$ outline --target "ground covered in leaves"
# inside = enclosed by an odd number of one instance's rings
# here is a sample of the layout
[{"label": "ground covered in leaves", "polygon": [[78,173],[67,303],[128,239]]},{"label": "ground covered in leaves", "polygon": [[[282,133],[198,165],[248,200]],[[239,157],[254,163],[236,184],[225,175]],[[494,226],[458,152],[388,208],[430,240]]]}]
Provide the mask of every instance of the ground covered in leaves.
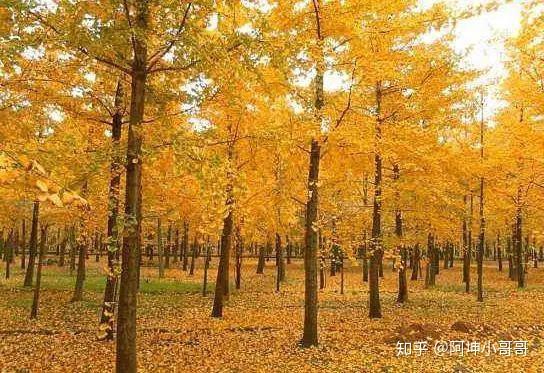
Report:
[{"label": "ground covered in leaves", "polygon": [[[158,280],[156,268],[143,268],[138,313],[138,358],[141,371],[168,372],[201,372],[261,372],[441,372],[544,371],[544,269],[529,269],[527,289],[518,291],[513,283],[490,262],[485,265],[485,303],[477,304],[474,294],[464,294],[460,265],[457,261],[454,268],[440,271],[435,289],[424,290],[422,280],[409,282],[409,303],[400,306],[395,304],[397,275],[387,266],[381,286],[383,319],[370,321],[367,316],[367,285],[362,283],[361,268],[353,265],[346,269],[344,295],[339,292],[340,276],[328,277],[326,290],[320,291],[319,331],[321,344],[318,348],[301,349],[297,343],[301,336],[303,311],[303,280],[302,263],[297,261],[287,267],[287,280],[279,294],[274,291],[274,264],[268,261],[264,275],[255,275],[255,261],[246,260],[241,290],[232,292],[223,320],[210,319],[213,296],[201,297],[202,270],[198,269],[193,277],[177,269],[167,270],[165,279]],[[106,372],[114,370],[115,344],[96,340],[98,315],[103,283],[102,264],[90,263],[86,284],[85,302],[69,303],[75,277],[53,265],[44,267],[43,290],[38,320],[29,321],[32,290],[22,288],[22,272],[18,269],[11,280],[0,279],[0,372],[7,372]],[[526,356],[502,356],[497,353],[434,354],[433,347],[436,342],[457,340],[497,343],[502,340],[526,340],[528,350]],[[405,342],[427,341],[430,349],[420,355],[397,356],[398,341]],[[210,277],[215,278],[215,265],[210,272]]]}]

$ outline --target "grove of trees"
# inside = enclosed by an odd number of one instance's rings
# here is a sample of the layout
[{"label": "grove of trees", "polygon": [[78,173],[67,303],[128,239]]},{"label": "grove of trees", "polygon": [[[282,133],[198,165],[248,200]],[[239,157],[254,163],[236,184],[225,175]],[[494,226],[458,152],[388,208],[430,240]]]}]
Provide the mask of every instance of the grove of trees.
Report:
[{"label": "grove of trees", "polygon": [[[330,276],[342,276],[343,295],[345,266],[356,263],[367,308],[353,317],[377,319],[396,311],[383,305],[380,286],[385,271],[393,272],[398,284],[395,299],[401,305],[410,302],[412,284],[420,279],[428,290],[438,285],[441,271],[456,266],[464,268],[458,281],[474,302],[486,302],[486,274],[501,271],[520,289],[532,284],[528,274],[544,260],[544,12],[540,1],[524,1],[521,30],[506,41],[507,73],[500,82],[482,83],[485,72],[467,66],[452,44],[456,22],[500,6],[500,2],[462,10],[440,1],[425,7],[416,0],[329,0],[294,1],[146,0],[100,1],[3,0],[0,6],[0,248],[8,280],[16,268],[24,271],[24,287],[33,289],[30,318],[40,318],[40,282],[53,262],[75,278],[71,302],[85,299],[86,270],[94,261],[102,263],[104,289],[96,331],[99,341],[116,341],[116,372],[137,372],[137,316],[142,267],[151,267],[161,279],[169,268],[193,274],[197,265],[204,269],[202,296],[211,296],[210,318],[221,318],[229,313],[229,301],[244,290],[243,267],[262,274],[274,262],[275,291],[279,294],[290,279],[290,263],[302,262],[304,300],[299,348],[320,345],[319,295]],[[498,98],[502,105],[490,108]]]}]

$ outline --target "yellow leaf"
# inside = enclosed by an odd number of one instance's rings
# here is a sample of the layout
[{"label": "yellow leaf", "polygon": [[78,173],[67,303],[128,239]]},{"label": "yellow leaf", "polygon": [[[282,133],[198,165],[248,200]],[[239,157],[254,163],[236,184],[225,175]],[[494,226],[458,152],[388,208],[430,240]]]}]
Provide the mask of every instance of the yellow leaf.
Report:
[{"label": "yellow leaf", "polygon": [[44,167],[39,164],[36,160],[33,160],[30,165],[30,171],[34,171],[41,175],[46,176],[47,174]]},{"label": "yellow leaf", "polygon": [[60,198],[58,194],[50,194],[48,197],[49,201],[51,201],[54,205],[58,207],[62,207],[64,206],[63,203]]},{"label": "yellow leaf", "polygon": [[66,205],[70,205],[76,198],[76,197],[73,193],[66,191],[62,194],[62,202]]},{"label": "yellow leaf", "polygon": [[40,191],[45,193],[48,192],[48,188],[47,184],[43,181],[41,180],[37,180],[36,182],[36,186]]}]

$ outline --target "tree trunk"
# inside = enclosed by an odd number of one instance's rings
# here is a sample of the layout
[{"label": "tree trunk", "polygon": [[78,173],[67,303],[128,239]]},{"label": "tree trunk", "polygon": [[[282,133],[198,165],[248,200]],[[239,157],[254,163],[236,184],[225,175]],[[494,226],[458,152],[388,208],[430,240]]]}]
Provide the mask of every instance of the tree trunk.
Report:
[{"label": "tree trunk", "polygon": [[66,248],[68,241],[68,236],[67,238],[68,233],[66,227],[65,227],[64,231],[64,235],[62,240],[59,252],[59,260],[58,265],[59,267],[63,267],[65,264],[65,260]]},{"label": "tree trunk", "polygon": [[75,228],[76,227],[72,226],[70,232],[70,264],[69,268],[70,272],[70,276],[72,276],[74,271],[76,267],[76,235]]},{"label": "tree trunk", "polygon": [[42,267],[44,259],[46,247],[47,233],[48,225],[42,227],[41,232],[40,246],[39,250],[37,270],[36,277],[36,282],[34,292],[33,301],[31,309],[30,319],[36,319],[38,314],[39,298],[40,294],[41,282]]},{"label": "tree trunk", "polygon": [[175,234],[175,236],[173,244],[173,252],[172,250],[173,263],[177,263],[178,262],[180,246],[180,238],[179,229],[176,225]]},{"label": "tree trunk", "polygon": [[429,264],[428,262],[429,270],[429,277],[428,286],[433,287],[436,285],[436,278],[437,270],[439,266],[437,260],[439,254],[436,246],[434,237],[432,233],[428,233],[428,242]]},{"label": "tree trunk", "polygon": [[0,256],[1,258],[3,254],[4,256],[5,247],[7,243],[5,242],[7,242],[4,238],[4,228],[0,229]]},{"label": "tree trunk", "polygon": [[411,280],[413,281],[417,280],[419,276],[420,258],[420,253],[419,244],[416,244],[416,245],[413,251],[412,268]]},{"label": "tree trunk", "polygon": [[140,1],[135,4],[133,48],[133,60],[131,70],[132,85],[127,153],[124,232],[121,276],[119,294],[119,309],[117,321],[116,373],[135,373],[137,369],[136,342],[136,319],[137,297],[139,282],[139,264],[140,260],[139,249],[141,229],[141,196],[143,123],[147,74],[147,47],[145,37],[148,19],[148,1]]},{"label": "tree trunk", "polygon": [[[407,263],[407,254],[405,246],[401,243],[403,236],[403,220],[402,213],[398,205],[400,202],[400,194],[397,187],[395,194],[396,202],[397,206],[395,210],[395,234],[399,240],[398,249],[400,256],[400,266],[398,272],[398,288],[397,303],[405,303],[408,299],[408,294],[406,273]],[[393,179],[397,184],[400,177],[400,169],[398,164],[394,164],[393,169]]]},{"label": "tree trunk", "polygon": [[[483,302],[483,264],[485,244],[485,227],[484,204],[484,178],[482,174],[480,178],[480,195],[479,216],[480,220],[479,243],[479,249],[477,255],[477,302]],[[484,157],[484,131],[483,94],[482,96],[482,116],[480,128],[480,161],[483,165]]]},{"label": "tree trunk", "polygon": [[[319,186],[319,172],[321,156],[321,146],[317,138],[312,137],[311,141],[307,190],[308,194],[307,198],[305,215],[304,248],[304,284],[305,290],[303,335],[300,343],[302,347],[318,346],[318,291],[317,286],[318,266],[317,257],[319,248],[318,237],[318,232]],[[324,53],[316,61],[314,116],[316,130],[320,132],[323,121],[323,109],[325,105],[324,84],[324,74],[325,68]],[[316,34],[317,46],[323,51],[324,38],[321,32],[321,0],[314,0],[313,7],[316,23]]]},{"label": "tree trunk", "polygon": [[292,250],[292,244],[289,238],[289,236],[286,236],[286,244],[287,242],[286,249],[286,262],[287,264],[291,264]]},{"label": "tree trunk", "polygon": [[104,334],[103,338],[107,340],[113,340],[114,336],[114,317],[117,293],[119,265],[118,260],[119,245],[118,236],[118,227],[117,222],[119,214],[120,191],[121,173],[123,169],[120,144],[122,132],[122,111],[123,91],[120,79],[117,85],[115,100],[116,111],[112,119],[112,155],[110,167],[110,177],[108,193],[108,200],[107,241],[107,257],[108,271],[101,314],[100,324],[104,330]]},{"label": "tree trunk", "polygon": [[101,245],[100,235],[98,231],[96,231],[94,237],[93,244],[93,248],[95,255],[95,262],[98,263],[99,263],[100,259],[100,255]]},{"label": "tree trunk", "polygon": [[456,248],[454,244],[455,243],[450,243],[450,253],[449,268],[453,268],[454,264],[454,257]]},{"label": "tree trunk", "polygon": [[524,266],[523,259],[522,226],[522,217],[521,194],[521,188],[518,188],[517,205],[516,213],[515,236],[515,244],[517,276],[518,288],[523,288],[526,286]]},{"label": "tree trunk", "polygon": [[382,249],[379,256],[379,262],[378,273],[380,278],[384,278],[383,261],[384,253],[382,247]]},{"label": "tree trunk", "polygon": [[500,233],[497,233],[497,251],[498,269],[501,273],[503,269],[502,254],[502,249],[500,237]]},{"label": "tree trunk", "polygon": [[196,257],[198,253],[198,243],[197,236],[195,235],[191,251],[191,260],[189,270],[189,274],[190,276],[194,275]]},{"label": "tree trunk", "polygon": [[22,242],[21,249],[21,269],[25,269],[26,265],[26,252],[27,248],[26,241],[26,234],[27,236],[26,229],[26,219],[22,219],[22,231],[21,244]]},{"label": "tree trunk", "polygon": [[[318,240],[317,233],[318,201],[318,188],[320,159],[321,149],[317,139],[312,139],[310,156],[308,180],[308,198],[306,206],[305,233],[304,267],[305,281],[304,325],[301,345],[305,347],[318,345],[317,315],[318,311],[317,277],[318,273],[317,262]],[[322,82],[323,76],[318,73],[318,92]]]},{"label": "tree trunk", "polygon": [[438,244],[436,238],[433,234],[433,255],[434,263],[433,261],[434,276],[438,275],[440,271],[440,255],[442,252],[441,248]]},{"label": "tree trunk", "polygon": [[242,241],[239,230],[239,226],[237,229],[236,238],[235,253],[235,287],[237,290],[241,289],[241,280],[242,262],[242,258],[243,250]]},{"label": "tree trunk", "polygon": [[469,270],[468,261],[468,244],[469,246],[468,237],[468,232],[467,215],[466,211],[467,203],[467,198],[466,194],[463,198],[464,213],[462,225],[462,245],[463,261],[462,282],[465,283],[468,281],[468,274]]},{"label": "tree trunk", "polygon": [[232,243],[233,227],[234,223],[233,208],[232,184],[227,185],[227,199],[226,206],[228,213],[223,222],[223,228],[221,240],[221,254],[218,267],[216,283],[212,313],[212,317],[219,318],[223,316],[224,299],[228,299],[229,275],[229,268],[230,254]]},{"label": "tree trunk", "polygon": [[537,237],[533,236],[533,243],[531,253],[532,251],[533,265],[533,266],[535,269],[538,268],[538,260],[536,246],[536,238]]},{"label": "tree trunk", "polygon": [[188,260],[189,238],[189,223],[185,220],[183,226],[184,230],[183,232],[182,249],[181,253],[182,259],[182,267],[183,271],[187,271],[188,267]]},{"label": "tree trunk", "polygon": [[[229,284],[230,278],[230,258],[233,241],[234,229],[234,174],[231,168],[227,173],[226,197],[225,206],[227,214],[223,221],[223,227],[221,239],[221,254],[218,267],[213,307],[212,310],[212,317],[221,318],[223,314],[224,301],[229,299],[230,288]],[[231,140],[228,145],[228,158],[229,164],[233,162],[234,156],[234,144]]]},{"label": "tree trunk", "polygon": [[211,259],[211,253],[210,246],[206,244],[206,255],[204,263],[204,268],[202,296],[205,297],[207,296],[208,273],[208,271]]},{"label": "tree trunk", "polygon": [[283,254],[283,248],[281,244],[281,237],[277,232],[276,234],[276,248],[278,264],[277,268],[276,283],[276,291],[279,292],[280,290],[280,285],[285,279],[285,264]]},{"label": "tree trunk", "polygon": [[171,245],[172,241],[172,224],[170,223],[168,228],[167,235],[166,245],[164,247],[164,268],[168,269],[170,266]]},{"label": "tree trunk", "polygon": [[340,258],[340,277],[341,275],[340,282],[340,294],[343,295],[344,293],[344,259],[343,254]]},{"label": "tree trunk", "polygon": [[364,234],[362,250],[362,266],[363,278],[363,282],[368,282],[368,274],[369,270],[368,265],[368,253],[366,237],[366,231]]},{"label": "tree trunk", "polygon": [[376,85],[375,93],[376,97],[376,113],[374,143],[374,193],[373,199],[372,232],[369,275],[369,318],[381,318],[381,307],[379,295],[379,277],[380,259],[382,256],[382,242],[381,221],[382,199],[382,158],[381,154],[382,128],[381,108],[382,102],[382,91],[380,80]]},{"label": "tree trunk", "polygon": [[60,257],[60,253],[62,242],[62,236],[61,229],[59,226],[57,230],[56,243],[56,256],[59,257]]},{"label": "tree trunk", "polygon": [[278,277],[280,282],[284,282],[285,280],[285,267],[284,252],[283,247],[281,241],[281,237],[277,232],[276,237],[276,250],[278,254]]},{"label": "tree trunk", "polygon": [[325,268],[325,260],[322,254],[319,257],[319,289],[322,290],[326,287]]},{"label": "tree trunk", "polygon": [[5,269],[5,279],[9,279],[10,277],[10,267],[13,255],[13,251],[14,235],[13,230],[11,230],[6,241],[3,244],[4,255],[4,259],[6,264]]},{"label": "tree trunk", "polygon": [[13,235],[12,244],[11,249],[12,247],[12,254],[10,258],[10,264],[14,263],[14,257],[18,255],[19,255],[19,248],[20,244],[19,239],[19,230],[16,228],[14,228],[13,231]]},{"label": "tree trunk", "polygon": [[158,261],[159,277],[160,279],[164,278],[164,253],[162,241],[162,234],[161,221],[161,217],[157,218],[157,241]]},{"label": "tree trunk", "polygon": [[85,237],[80,237],[81,242],[77,244],[78,250],[78,260],[76,280],[74,291],[71,302],[75,302],[83,300],[83,290],[86,272],[85,264],[87,252],[87,241]]},{"label": "tree trunk", "polygon": [[513,281],[515,278],[514,268],[513,255],[512,250],[513,252],[512,245],[512,239],[509,234],[507,237],[507,246],[506,250],[507,250],[508,271],[508,275],[509,279]]},{"label": "tree trunk", "polygon": [[35,263],[38,246],[38,232],[39,216],[39,212],[40,202],[36,200],[33,205],[33,211],[30,242],[29,254],[29,258],[24,281],[24,286],[27,287],[32,286]]},{"label": "tree trunk", "polygon": [[465,293],[470,293],[471,271],[470,271],[472,255],[472,227],[473,205],[473,196],[471,193],[470,198],[470,204],[468,221],[467,236],[467,247],[465,263],[466,269]]},{"label": "tree trunk", "polygon": [[258,274],[262,274],[264,273],[265,263],[265,247],[262,245],[260,245],[259,248],[259,254],[257,268],[256,273]]}]

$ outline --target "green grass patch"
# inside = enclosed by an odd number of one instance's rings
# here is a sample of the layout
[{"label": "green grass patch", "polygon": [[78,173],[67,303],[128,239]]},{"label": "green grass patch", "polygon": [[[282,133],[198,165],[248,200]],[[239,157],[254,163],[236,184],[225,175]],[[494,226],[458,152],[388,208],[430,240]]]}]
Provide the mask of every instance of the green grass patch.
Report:
[{"label": "green grass patch", "polygon": [[[201,282],[181,281],[177,279],[167,278],[159,279],[154,277],[152,278],[142,278],[140,284],[140,293],[147,294],[176,294],[199,293],[203,290]],[[45,267],[42,276],[42,282],[41,286],[43,290],[67,291],[72,292],[75,286],[76,278],[76,274],[70,275],[67,270],[53,267]],[[94,293],[103,293],[106,283],[106,277],[101,272],[91,267],[87,272],[84,284],[84,291]],[[0,287],[16,289],[19,291],[32,292],[34,287],[22,287],[23,279],[23,273],[7,282],[4,281],[0,282]],[[214,283],[208,283],[208,293],[213,293],[214,289]]]},{"label": "green grass patch", "polygon": [[[73,290],[74,286],[75,286],[76,276],[72,276],[64,274],[56,273],[44,273],[42,279],[42,288],[52,290]],[[84,291],[97,292],[103,292],[105,287],[105,277],[90,274],[86,276],[84,287]]]}]

